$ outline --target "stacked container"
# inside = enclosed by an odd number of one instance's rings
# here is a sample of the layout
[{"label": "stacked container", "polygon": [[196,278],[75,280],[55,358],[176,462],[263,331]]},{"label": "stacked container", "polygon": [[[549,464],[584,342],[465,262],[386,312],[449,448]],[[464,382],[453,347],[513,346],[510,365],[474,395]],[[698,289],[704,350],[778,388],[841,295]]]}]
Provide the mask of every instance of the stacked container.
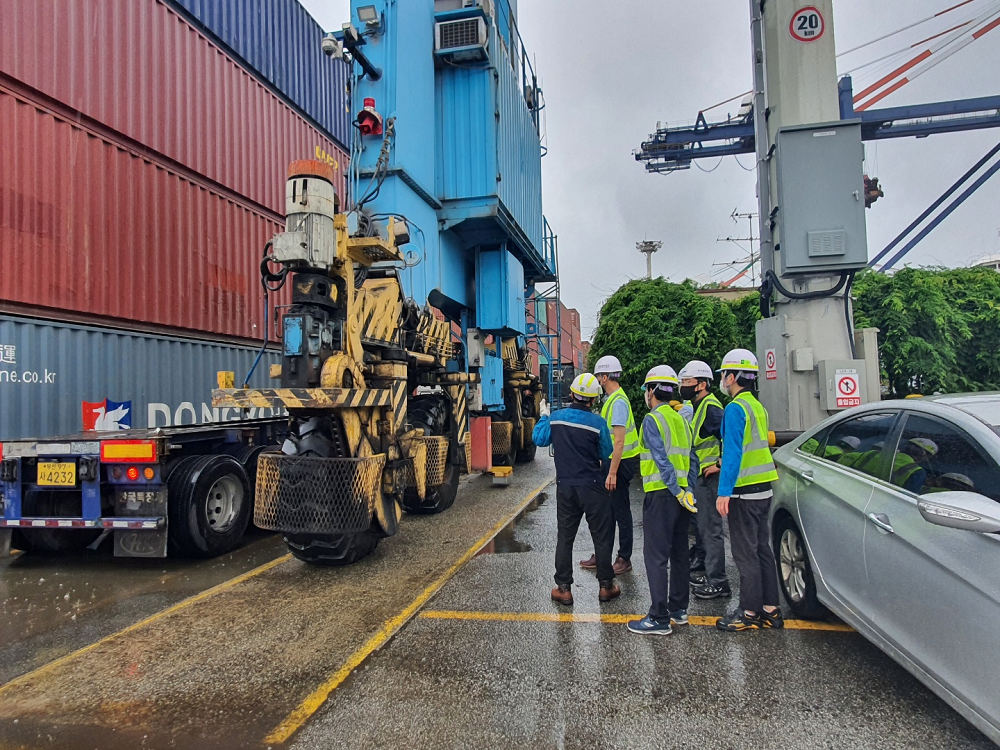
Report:
[{"label": "stacked container", "polygon": [[[265,242],[283,227],[285,173],[292,160],[320,158],[334,165],[344,195],[347,156],[341,144],[348,136],[342,66],[321,56],[322,31],[295,0],[268,0],[249,18],[242,14],[244,0],[212,0],[217,13],[197,15],[199,4],[141,0],[0,0],[0,211],[0,314],[0,440],[80,430],[82,401],[133,402],[133,428],[220,418],[207,408],[219,363],[232,360],[231,370],[247,367],[266,330],[258,267]],[[210,25],[242,18],[242,32]],[[268,354],[253,381],[266,385]],[[240,49],[257,22],[266,30]]]}]

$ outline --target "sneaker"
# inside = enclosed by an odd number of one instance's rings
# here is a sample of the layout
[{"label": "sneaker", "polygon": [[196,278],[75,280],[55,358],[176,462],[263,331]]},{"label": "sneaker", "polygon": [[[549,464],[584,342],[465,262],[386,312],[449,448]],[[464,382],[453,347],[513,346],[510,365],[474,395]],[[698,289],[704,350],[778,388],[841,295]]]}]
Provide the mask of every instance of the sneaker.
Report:
[{"label": "sneaker", "polygon": [[689,623],[688,615],[686,610],[679,610],[670,613],[670,621],[671,625],[688,625]]},{"label": "sneaker", "polygon": [[622,590],[612,581],[605,581],[600,582],[599,597],[599,602],[608,602],[620,596]]},{"label": "sneaker", "polygon": [[569,606],[573,605],[573,597],[570,585],[562,584],[552,589],[551,594],[552,600],[564,605]]},{"label": "sneaker", "polygon": [[589,570],[596,570],[597,567],[596,554],[594,554],[585,560],[581,560],[579,564],[581,568]]},{"label": "sneaker", "polygon": [[692,574],[689,579],[692,586],[703,586],[708,584],[707,575],[703,574]]},{"label": "sneaker", "polygon": [[740,609],[724,618],[720,618],[716,623],[716,627],[721,630],[728,632],[738,632],[746,630],[754,630],[761,629],[762,625],[761,620],[759,615],[749,616],[744,610]]},{"label": "sneaker", "polygon": [[619,556],[613,564],[613,571],[616,576],[622,575],[624,573],[632,570],[632,565],[630,561]]},{"label": "sneaker", "polygon": [[663,635],[670,635],[673,631],[670,622],[657,622],[647,615],[642,619],[628,622],[627,627],[630,632],[638,634]]},{"label": "sneaker", "polygon": [[706,583],[705,584],[692,587],[692,592],[695,597],[701,599],[729,598],[733,595],[729,588],[724,588]]},{"label": "sneaker", "polygon": [[760,614],[760,618],[762,625],[765,629],[769,628],[774,629],[782,629],[784,626],[784,620],[780,608],[776,608],[773,612],[762,611]]}]

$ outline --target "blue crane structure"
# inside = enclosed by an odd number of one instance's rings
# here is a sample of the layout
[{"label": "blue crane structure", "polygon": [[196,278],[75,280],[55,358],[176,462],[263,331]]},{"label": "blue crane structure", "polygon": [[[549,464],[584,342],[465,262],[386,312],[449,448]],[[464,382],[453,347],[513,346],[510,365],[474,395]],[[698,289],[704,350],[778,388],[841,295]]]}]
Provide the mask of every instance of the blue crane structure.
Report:
[{"label": "blue crane structure", "polygon": [[[855,111],[852,78],[848,75],[841,78],[838,84],[841,120],[861,123],[862,140],[869,141],[910,137],[922,138],[937,134],[1000,127],[1000,96],[993,96],[889,108]],[[648,172],[659,173],[689,169],[693,160],[755,153],[754,109],[749,108],[737,116],[710,122],[701,112],[692,126],[658,128],[635,152],[635,159],[644,163]],[[931,220],[880,268],[889,269],[1000,169],[1000,160],[993,161],[1000,151],[1000,145],[992,149],[884,249],[868,262],[873,267],[899,245],[926,220]],[[961,190],[960,194],[945,206],[946,201]]]},{"label": "blue crane structure", "polygon": [[[313,564],[347,564],[368,555],[382,538],[396,534],[402,511],[425,514],[446,511],[456,500],[460,473],[533,460],[532,434],[545,388],[534,374],[529,334],[543,356],[552,337],[529,328],[526,305],[538,306],[559,287],[555,238],[542,213],[540,121],[543,99],[516,25],[516,0],[352,0],[351,21],[323,40],[324,53],[349,61],[351,110],[354,116],[348,196],[336,195],[332,166],[318,161],[293,162],[286,187],[286,230],[269,241],[261,263],[262,284],[271,293],[290,283],[293,299],[281,318],[283,356],[276,389],[219,388],[212,396],[216,406],[274,405],[288,409],[289,435],[280,452],[262,454],[258,462],[254,521],[260,527],[282,532],[293,556]],[[549,393],[554,366],[549,356]]]}]

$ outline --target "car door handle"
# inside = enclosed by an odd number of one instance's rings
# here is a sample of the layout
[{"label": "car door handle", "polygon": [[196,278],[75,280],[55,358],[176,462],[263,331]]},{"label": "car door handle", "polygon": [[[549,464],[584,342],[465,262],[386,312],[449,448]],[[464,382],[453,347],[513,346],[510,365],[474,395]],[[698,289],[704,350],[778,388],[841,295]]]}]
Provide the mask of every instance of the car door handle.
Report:
[{"label": "car door handle", "polygon": [[805,483],[811,484],[815,481],[813,472],[810,470],[805,470],[800,473],[800,476]]},{"label": "car door handle", "polygon": [[868,516],[869,520],[878,527],[889,533],[894,533],[894,529],[890,523],[887,515],[880,513],[870,513]]}]

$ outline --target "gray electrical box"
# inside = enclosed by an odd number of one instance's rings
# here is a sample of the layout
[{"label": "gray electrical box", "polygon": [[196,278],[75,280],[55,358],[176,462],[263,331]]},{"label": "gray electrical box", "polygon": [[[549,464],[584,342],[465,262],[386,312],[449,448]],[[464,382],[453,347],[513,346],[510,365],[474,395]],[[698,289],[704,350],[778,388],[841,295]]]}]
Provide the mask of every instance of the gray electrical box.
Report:
[{"label": "gray electrical box", "polygon": [[781,275],[864,269],[868,261],[863,178],[863,150],[860,121],[853,120],[819,125],[799,126],[782,129],[777,134],[778,241]]},{"label": "gray electrical box", "polygon": [[820,407],[827,411],[837,411],[868,403],[866,364],[865,360],[826,360],[818,363]]}]

